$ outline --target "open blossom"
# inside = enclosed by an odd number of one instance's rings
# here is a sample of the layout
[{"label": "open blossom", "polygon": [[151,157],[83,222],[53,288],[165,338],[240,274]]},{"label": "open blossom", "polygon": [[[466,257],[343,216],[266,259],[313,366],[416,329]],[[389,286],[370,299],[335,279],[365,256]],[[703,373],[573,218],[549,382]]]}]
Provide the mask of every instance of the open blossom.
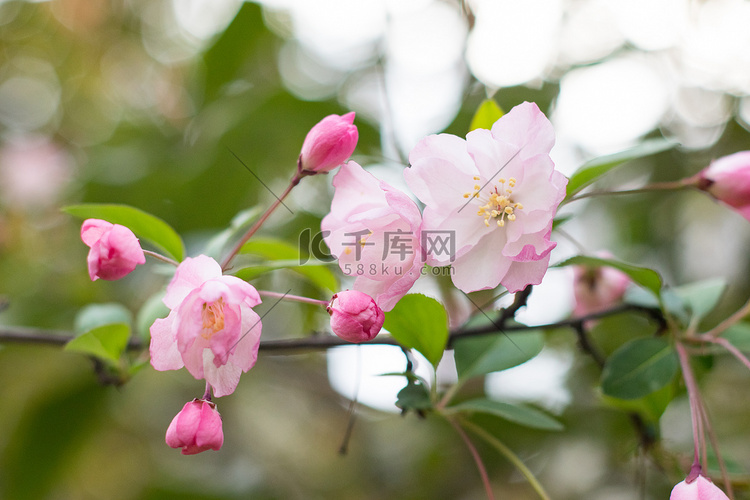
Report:
[{"label": "open blossom", "polygon": [[423,231],[428,234],[442,231],[452,235],[455,245],[454,251],[449,252],[428,248],[427,264],[438,266],[452,264],[454,285],[465,292],[494,288],[500,283],[513,293],[531,284],[539,284],[547,270],[550,252],[557,244],[550,241],[552,222],[558,206],[565,196],[566,178],[555,169],[549,153],[554,143],[554,132],[550,123],[534,103],[522,103],[498,120],[490,130],[478,129],[470,132],[465,140],[449,134],[432,135],[423,139],[410,153],[411,168],[405,170],[404,175],[410,188],[425,205]]},{"label": "open blossom", "polygon": [[573,314],[578,317],[606,310],[621,301],[628,286],[632,281],[628,275],[614,268],[604,266],[598,267],[574,266],[574,295],[576,303]]},{"label": "open blossom", "polygon": [[406,194],[377,179],[351,160],[339,170],[333,180],[335,191],[330,212],[323,220],[321,224],[325,240],[333,255],[338,258],[340,267],[345,274],[357,277],[352,288],[371,296],[382,310],[389,311],[407,293],[419,276],[424,263],[424,259],[420,242],[421,215],[416,205]]},{"label": "open blossom", "polygon": [[203,255],[193,258],[187,258],[178,267],[168,287],[163,301],[171,310],[167,318],[156,320],[150,329],[151,335],[150,353],[152,366],[159,371],[185,368],[197,379],[205,379],[212,387],[216,397],[231,394],[237,386],[241,373],[249,370],[256,362],[262,327],[259,316],[251,309],[262,302],[254,286],[234,276],[223,276],[220,265],[214,260]]},{"label": "open blossom", "polygon": [[670,496],[670,500],[729,500],[727,495],[710,481],[702,475],[698,475],[695,479],[689,482],[687,479],[677,484],[673,489]]},{"label": "open blossom", "polygon": [[170,424],[166,433],[166,443],[173,448],[182,448],[181,454],[186,455],[196,454],[210,449],[219,450],[223,444],[224,440],[221,417],[214,403],[204,400],[195,399],[185,404],[183,408],[174,418]]},{"label": "open blossom", "polygon": [[714,161],[706,168],[698,174],[698,187],[710,193],[713,197],[737,210],[744,217],[750,221],[750,151],[743,151],[722,157]]},{"label": "open blossom", "polygon": [[356,343],[368,341],[374,338],[382,328],[384,321],[384,314],[382,310],[369,295],[353,290],[345,290],[334,295],[327,310],[331,318],[331,328],[336,335],[345,340]]},{"label": "open blossom", "polygon": [[86,219],[83,224],[81,230],[81,237],[83,241],[90,249],[87,260],[90,279],[94,281],[100,278],[106,280],[117,280],[132,272],[138,264],[145,264],[145,256],[137,238],[129,228],[118,224],[114,224],[98,219]]},{"label": "open blossom", "polygon": [[329,115],[322,120],[309,131],[304,141],[298,163],[300,171],[308,174],[326,172],[333,170],[344,162],[352,155],[358,140],[358,129],[353,123],[355,116],[353,111],[342,116],[336,115]]}]

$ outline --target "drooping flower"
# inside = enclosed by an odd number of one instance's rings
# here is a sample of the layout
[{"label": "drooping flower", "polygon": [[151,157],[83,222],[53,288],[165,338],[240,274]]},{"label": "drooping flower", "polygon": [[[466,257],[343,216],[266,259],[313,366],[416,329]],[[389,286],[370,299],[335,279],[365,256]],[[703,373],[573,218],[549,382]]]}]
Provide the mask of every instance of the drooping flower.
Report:
[{"label": "drooping flower", "polygon": [[342,116],[336,115],[329,115],[322,120],[309,131],[304,141],[298,163],[299,171],[308,175],[327,172],[332,170],[339,166],[351,156],[356,146],[358,139],[358,129],[353,123],[355,116],[353,111]]},{"label": "drooping flower", "polygon": [[[632,281],[628,275],[616,269],[605,266],[596,267],[584,266],[575,266],[573,289],[576,303],[574,309],[573,314],[578,317],[606,310],[621,301],[628,286]],[[610,255],[600,254],[605,258]]]},{"label": "drooping flower", "polygon": [[106,280],[117,280],[132,272],[138,264],[145,264],[145,256],[137,238],[129,228],[118,224],[114,224],[98,219],[86,219],[83,224],[81,230],[82,241],[90,248],[87,261],[90,278],[94,281],[100,278]]},{"label": "drooping flower", "polygon": [[514,293],[531,284],[539,284],[547,270],[550,252],[556,245],[550,238],[553,217],[565,194],[566,178],[555,169],[549,153],[554,143],[554,132],[550,123],[534,103],[522,103],[498,120],[490,130],[478,129],[470,132],[465,140],[449,134],[432,135],[423,139],[410,153],[411,168],[404,171],[406,182],[419,199],[425,203],[423,230],[425,235],[443,233],[454,239],[450,251],[445,251],[446,244],[427,248],[427,263],[434,266],[453,265],[453,283],[464,292],[493,288],[501,284]]},{"label": "drooping flower", "polygon": [[256,364],[262,325],[259,317],[251,308],[261,303],[259,295],[252,285],[234,276],[223,276],[220,265],[209,257],[201,255],[194,258],[187,258],[178,267],[168,287],[163,301],[171,310],[167,318],[156,320],[150,328],[151,336],[150,352],[152,366],[160,371],[179,369],[184,366],[197,379],[205,379],[212,387],[216,397],[231,394],[237,386],[241,373],[246,372]]},{"label": "drooping flower", "polygon": [[182,455],[190,455],[199,453],[210,449],[219,450],[223,444],[224,439],[222,427],[222,420],[215,403],[200,399],[196,399],[185,404],[183,408],[174,418],[170,424],[166,433],[166,443],[173,448],[182,448]]},{"label": "drooping flower", "polygon": [[729,500],[727,495],[720,489],[716,486],[708,479],[699,474],[696,478],[689,482],[689,478],[677,484],[673,489],[670,496],[670,500]]},{"label": "drooping flower", "polygon": [[351,161],[342,167],[333,180],[335,191],[330,212],[321,223],[325,241],[333,254],[338,258],[340,267],[345,274],[356,277],[353,289],[371,296],[382,310],[389,311],[407,293],[419,276],[424,263],[424,258],[420,241],[421,215],[415,203],[403,192],[374,177],[355,162]]},{"label": "drooping flower", "polygon": [[327,310],[331,318],[331,329],[339,337],[350,342],[357,343],[368,341],[374,338],[382,328],[384,320],[384,314],[382,310],[369,295],[355,290],[345,290],[334,295]]},{"label": "drooping flower", "polygon": [[750,151],[742,151],[717,159],[697,175],[697,186],[707,192],[720,201],[737,210],[744,217],[750,221]]}]

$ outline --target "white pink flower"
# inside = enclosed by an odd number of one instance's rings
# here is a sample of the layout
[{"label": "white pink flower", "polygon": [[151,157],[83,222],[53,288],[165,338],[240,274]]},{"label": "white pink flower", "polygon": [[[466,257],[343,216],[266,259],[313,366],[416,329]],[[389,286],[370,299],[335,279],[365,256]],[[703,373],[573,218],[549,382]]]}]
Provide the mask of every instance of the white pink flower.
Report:
[{"label": "white pink flower", "polygon": [[344,274],[357,277],[352,288],[371,296],[382,310],[389,311],[409,290],[420,275],[424,260],[420,239],[422,217],[416,204],[403,192],[374,177],[355,162],[351,161],[342,167],[333,180],[335,191],[330,212],[323,220],[321,226],[325,240],[333,255],[337,257]]},{"label": "white pink flower", "polygon": [[345,290],[334,295],[327,310],[331,318],[331,329],[339,337],[350,342],[357,343],[372,340],[382,328],[384,321],[384,314],[382,310],[369,295],[353,290]]},{"label": "white pink flower", "polygon": [[137,238],[129,228],[98,219],[86,219],[83,224],[81,230],[81,239],[90,249],[87,260],[89,275],[92,281],[99,279],[110,280],[116,280],[121,278],[133,271],[137,265],[145,263],[145,256]]},{"label": "white pink flower", "polygon": [[750,151],[741,151],[715,160],[711,164],[698,174],[698,187],[710,193],[713,197],[737,210],[744,217],[750,221]]},{"label": "white pink flower", "polygon": [[171,310],[167,318],[156,320],[150,328],[151,336],[150,352],[152,366],[158,370],[172,370],[184,367],[197,379],[205,379],[212,387],[216,397],[231,394],[237,386],[241,373],[248,371],[256,362],[262,327],[260,318],[251,308],[261,303],[259,295],[253,286],[234,276],[223,276],[220,265],[209,257],[202,255],[194,258],[187,258],[178,267],[168,287],[163,301]]},{"label": "white pink flower", "polygon": [[219,450],[222,446],[224,440],[221,417],[214,403],[204,400],[195,399],[185,404],[183,408],[174,418],[170,424],[166,433],[166,443],[173,448],[182,448],[181,454],[186,455],[196,454],[210,449]]},{"label": "white pink flower", "polygon": [[327,172],[336,168],[348,159],[352,154],[358,141],[358,129],[353,123],[355,116],[353,111],[342,116],[336,115],[329,115],[322,120],[309,131],[304,141],[298,163],[300,172],[310,174]]},{"label": "white pink flower", "polygon": [[687,479],[677,484],[673,489],[670,496],[670,500],[729,500],[726,494],[709,480],[701,475],[689,482]]},{"label": "white pink flower", "polygon": [[453,265],[453,283],[464,292],[493,288],[501,284],[514,293],[531,284],[540,283],[548,267],[550,253],[556,244],[550,241],[552,222],[558,206],[565,196],[566,178],[555,169],[549,153],[554,143],[554,132],[550,123],[534,103],[523,103],[498,120],[490,130],[480,129],[470,132],[465,140],[449,134],[432,135],[423,139],[410,153],[411,168],[405,170],[404,176],[410,188],[425,205],[423,230],[428,236],[432,232],[444,231],[453,235],[455,246],[453,253],[428,248],[427,263],[434,266]]}]

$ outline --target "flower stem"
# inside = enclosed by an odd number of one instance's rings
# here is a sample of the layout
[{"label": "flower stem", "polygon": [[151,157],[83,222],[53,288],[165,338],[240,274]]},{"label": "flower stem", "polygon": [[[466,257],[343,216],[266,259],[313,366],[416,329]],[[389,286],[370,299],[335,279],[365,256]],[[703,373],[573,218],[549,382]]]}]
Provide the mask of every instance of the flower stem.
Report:
[{"label": "flower stem", "polygon": [[472,455],[476,464],[484,486],[487,496],[489,500],[494,500],[491,484],[485,467],[480,455],[468,436],[461,426],[454,420],[450,418],[447,418],[448,421],[454,428],[466,445]]},{"label": "flower stem", "polygon": [[261,296],[280,299],[293,301],[326,307],[329,305],[330,301],[326,301],[293,295],[269,291],[258,291],[259,295]]},{"label": "flower stem", "polygon": [[574,201],[591,197],[612,195],[629,194],[637,194],[658,191],[675,191],[695,187],[693,179],[690,178],[677,181],[655,183],[647,185],[641,188],[618,191],[593,191],[576,195],[564,201],[561,205]]},{"label": "flower stem", "polygon": [[705,341],[709,337],[716,337],[746,317],[750,312],[750,299],[740,309],[717,325],[712,329],[701,336]]},{"label": "flower stem", "polygon": [[179,264],[178,262],[165,256],[155,252],[147,250],[143,250],[143,253],[148,256],[169,264],[173,265],[174,266],[178,266]]},{"label": "flower stem", "polygon": [[543,500],[550,500],[550,497],[541,484],[530,470],[521,460],[516,454],[491,434],[479,426],[467,421],[463,421],[462,425],[479,436],[501,453],[504,456],[522,473],[532,487]]},{"label": "flower stem", "polygon": [[210,402],[212,398],[211,397],[211,386],[207,381],[206,384],[204,395],[202,397],[203,400],[208,401]]},{"label": "flower stem", "polygon": [[283,202],[283,201],[291,191],[300,181],[304,175],[298,171],[296,171],[290,183],[284,191],[250,228],[235,245],[222,263],[222,269],[226,270],[232,260],[240,250],[245,243],[259,230],[268,218]]},{"label": "flower stem", "polygon": [[675,345],[688,394],[691,414],[694,446],[694,462],[700,462],[700,453],[701,433],[699,429],[702,416],[700,409],[701,404],[699,391],[690,364],[689,356],[684,346],[679,341]]}]

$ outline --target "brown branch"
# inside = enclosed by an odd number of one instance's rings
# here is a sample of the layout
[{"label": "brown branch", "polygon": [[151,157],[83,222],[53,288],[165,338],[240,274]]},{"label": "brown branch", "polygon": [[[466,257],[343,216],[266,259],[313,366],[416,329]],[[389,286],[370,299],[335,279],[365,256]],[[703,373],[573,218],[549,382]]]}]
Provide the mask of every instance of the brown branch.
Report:
[{"label": "brown branch", "polygon": [[[493,334],[500,332],[509,333],[521,333],[535,331],[540,329],[573,328],[584,322],[628,312],[641,312],[660,319],[660,311],[639,306],[625,304],[608,310],[584,316],[536,326],[530,326],[517,324],[504,326],[501,331],[493,324],[472,328],[461,328],[452,330],[449,335],[448,346],[458,339]],[[75,337],[72,332],[56,330],[11,326],[0,326],[0,343],[13,343],[44,344],[62,346]],[[353,344],[331,335],[317,332],[313,332],[311,336],[299,338],[272,340],[265,340],[260,343],[260,350],[268,352],[283,352],[321,350]],[[397,341],[389,335],[382,334],[371,341],[366,342],[361,345],[399,345]],[[137,338],[131,338],[128,346],[128,350],[139,350],[147,348],[144,342]]]}]

